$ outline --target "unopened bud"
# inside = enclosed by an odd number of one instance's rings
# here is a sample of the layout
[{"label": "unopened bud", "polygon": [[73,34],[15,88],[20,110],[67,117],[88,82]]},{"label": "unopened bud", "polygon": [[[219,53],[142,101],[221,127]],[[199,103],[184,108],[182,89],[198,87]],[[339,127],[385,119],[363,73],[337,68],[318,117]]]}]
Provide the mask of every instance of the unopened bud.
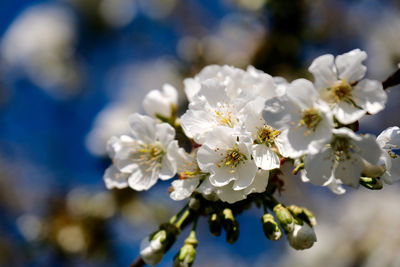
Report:
[{"label": "unopened bud", "polygon": [[295,205],[290,205],[288,208],[288,209],[295,217],[299,217],[302,220],[306,222],[311,226],[315,226],[317,222],[316,221],[314,214],[309,210],[308,209],[303,207],[299,207]]},{"label": "unopened bud", "polygon": [[196,254],[197,240],[194,234],[191,234],[185,241],[183,246],[175,257],[174,262],[174,267],[191,267],[195,259]]},{"label": "unopened bud", "polygon": [[303,211],[306,215],[308,219],[311,226],[313,227],[317,225],[317,222],[315,217],[313,213],[314,212],[312,212],[308,209],[303,207],[302,209]]},{"label": "unopened bud", "polygon": [[266,237],[271,240],[276,241],[280,239],[282,235],[282,233],[278,226],[278,225],[271,214],[267,213],[268,214],[264,214],[261,220],[262,222],[263,230]]},{"label": "unopened bud", "polygon": [[237,240],[239,236],[239,225],[237,221],[236,221],[234,217],[231,209],[226,208],[226,209],[223,210],[223,226],[226,232],[226,241],[231,244],[232,244],[237,241]]},{"label": "unopened bud", "polygon": [[278,222],[282,227],[285,231],[285,232],[289,233],[293,231],[294,229],[294,222],[293,217],[287,208],[286,208],[281,204],[276,204],[278,205],[274,206],[273,210],[276,215],[277,220]]},{"label": "unopened bud", "polygon": [[144,262],[150,266],[154,266],[158,264],[162,259],[165,253],[165,242],[167,238],[167,234],[165,230],[160,230],[153,234],[153,235],[142,240],[140,248],[140,255]]},{"label": "unopened bud", "polygon": [[382,181],[378,178],[364,177],[360,177],[360,184],[367,188],[371,190],[379,190],[383,188],[383,186]]},{"label": "unopened bud", "polygon": [[209,221],[208,219],[210,233],[215,236],[220,236],[222,229],[222,225],[221,218],[217,213],[214,213],[209,217]]},{"label": "unopened bud", "polygon": [[169,223],[164,223],[160,225],[160,231],[162,230],[166,232],[166,236],[165,241],[163,241],[165,244],[165,251],[169,250],[171,246],[175,243],[176,239],[180,232],[180,231],[175,224]]},{"label": "unopened bud", "polygon": [[317,240],[315,233],[312,227],[311,227],[306,223],[301,224],[303,225],[295,224],[293,232],[289,233],[288,235],[288,239],[289,243],[294,249],[299,250],[307,249],[313,246],[314,242],[318,241]]}]

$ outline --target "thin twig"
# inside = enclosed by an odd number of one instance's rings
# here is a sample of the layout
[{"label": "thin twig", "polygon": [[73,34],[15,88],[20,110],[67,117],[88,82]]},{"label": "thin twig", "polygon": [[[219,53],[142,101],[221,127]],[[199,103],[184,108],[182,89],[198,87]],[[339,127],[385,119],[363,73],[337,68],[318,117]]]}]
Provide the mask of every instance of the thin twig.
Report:
[{"label": "thin twig", "polygon": [[142,256],[138,256],[129,266],[130,267],[141,267],[145,265],[145,264],[142,258],[140,257]]},{"label": "thin twig", "polygon": [[399,69],[396,71],[385,80],[382,83],[383,89],[387,89],[387,88],[395,86],[400,84],[400,69]]}]

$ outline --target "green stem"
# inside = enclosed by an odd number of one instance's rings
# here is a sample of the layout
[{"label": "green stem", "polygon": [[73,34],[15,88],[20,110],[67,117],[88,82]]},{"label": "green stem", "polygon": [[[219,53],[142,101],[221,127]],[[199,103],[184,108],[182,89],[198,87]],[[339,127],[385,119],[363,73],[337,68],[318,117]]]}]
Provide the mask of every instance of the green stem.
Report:
[{"label": "green stem", "polygon": [[175,224],[178,229],[180,229],[182,225],[189,216],[190,214],[190,210],[186,210],[181,217]]},{"label": "green stem", "polygon": [[177,214],[172,217],[171,218],[169,221],[171,223],[175,223],[175,222],[179,216],[180,217],[182,215],[184,211],[188,209],[189,204],[186,204]]}]

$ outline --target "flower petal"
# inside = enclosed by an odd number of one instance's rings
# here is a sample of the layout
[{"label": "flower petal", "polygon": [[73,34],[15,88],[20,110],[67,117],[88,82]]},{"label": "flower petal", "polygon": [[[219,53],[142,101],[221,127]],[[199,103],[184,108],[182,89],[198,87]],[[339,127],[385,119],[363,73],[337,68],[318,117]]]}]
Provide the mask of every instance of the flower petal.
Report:
[{"label": "flower petal", "polygon": [[316,185],[323,185],[329,180],[332,175],[333,166],[335,161],[335,157],[331,148],[324,148],[321,152],[314,154],[307,155],[304,162],[305,164],[305,175],[310,181],[312,183]]},{"label": "flower petal", "polygon": [[367,53],[359,49],[355,49],[351,51],[343,54],[336,57],[335,64],[336,64],[340,80],[341,79],[346,79],[350,83],[357,81],[363,78],[366,72],[366,67],[362,63],[367,57]]},{"label": "flower petal", "polygon": [[325,55],[320,56],[313,61],[308,70],[314,75],[315,82],[315,86],[319,89],[323,89],[331,87],[334,82],[338,80],[335,64],[334,66],[334,59],[333,55],[329,54],[327,54]]},{"label": "flower petal", "polygon": [[193,179],[178,180],[172,181],[172,185],[174,189],[171,193],[170,196],[173,200],[182,200],[187,198],[191,196],[191,195],[198,185],[199,185],[200,181],[198,178],[191,178]]},{"label": "flower petal", "polygon": [[132,134],[135,139],[142,140],[146,142],[147,143],[151,143],[155,141],[156,133],[156,124],[155,120],[148,116],[141,115],[137,113],[130,115],[128,119]]},{"label": "flower petal", "polygon": [[371,114],[375,114],[380,111],[384,109],[387,99],[387,95],[383,88],[381,83],[375,80],[364,79],[355,86],[353,90],[353,99],[356,103],[356,104],[360,106]]},{"label": "flower petal", "polygon": [[344,101],[340,102],[334,106],[332,111],[338,121],[344,124],[350,124],[358,120],[366,114],[366,110],[361,109],[356,107],[352,104]]},{"label": "flower petal", "polygon": [[354,187],[358,187],[361,174],[362,171],[364,167],[364,165],[361,158],[356,154],[351,154],[350,159],[343,160],[339,162],[338,166],[335,168],[334,175],[336,179],[340,179],[344,184]]},{"label": "flower petal", "polygon": [[279,168],[280,164],[280,161],[278,155],[264,144],[255,144],[257,145],[253,145],[253,148],[252,153],[256,166],[264,170],[271,170],[277,168]]}]

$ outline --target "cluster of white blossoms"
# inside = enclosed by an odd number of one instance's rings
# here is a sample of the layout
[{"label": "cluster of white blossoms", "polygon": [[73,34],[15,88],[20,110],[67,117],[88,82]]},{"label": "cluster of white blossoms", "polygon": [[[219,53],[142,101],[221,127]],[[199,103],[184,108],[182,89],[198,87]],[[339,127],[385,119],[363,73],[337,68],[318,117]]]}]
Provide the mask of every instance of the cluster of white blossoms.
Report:
[{"label": "cluster of white blossoms", "polygon": [[[385,182],[392,183],[400,178],[400,167],[396,150],[400,142],[400,130],[396,127],[388,128],[377,138],[369,134],[358,135],[353,130],[363,116],[376,113],[384,109],[388,97],[379,81],[364,79],[366,68],[362,62],[368,57],[364,51],[357,49],[338,56],[324,55],[316,58],[308,69],[314,76],[314,83],[305,79],[299,79],[289,82],[280,77],[273,77],[250,66],[245,70],[229,66],[208,65],[195,77],[184,80],[185,92],[189,102],[188,108],[181,118],[177,116],[177,93],[174,87],[165,84],[162,91],[152,90],[144,100],[144,107],[149,116],[134,114],[129,118],[132,136],[112,137],[108,143],[108,152],[114,163],[106,171],[104,178],[108,188],[130,187],[136,190],[147,190],[155,184],[159,178],[163,180],[178,177],[172,183],[171,198],[178,201],[187,198],[195,192],[200,193],[207,199],[233,203],[244,199],[251,193],[261,193],[266,190],[270,171],[279,169],[283,162],[292,159],[303,180],[318,185],[327,186],[337,193],[345,192],[341,184],[355,187],[360,184],[360,177],[376,178],[381,176]],[[191,152],[179,147],[175,131],[183,132],[192,142]]]}]

